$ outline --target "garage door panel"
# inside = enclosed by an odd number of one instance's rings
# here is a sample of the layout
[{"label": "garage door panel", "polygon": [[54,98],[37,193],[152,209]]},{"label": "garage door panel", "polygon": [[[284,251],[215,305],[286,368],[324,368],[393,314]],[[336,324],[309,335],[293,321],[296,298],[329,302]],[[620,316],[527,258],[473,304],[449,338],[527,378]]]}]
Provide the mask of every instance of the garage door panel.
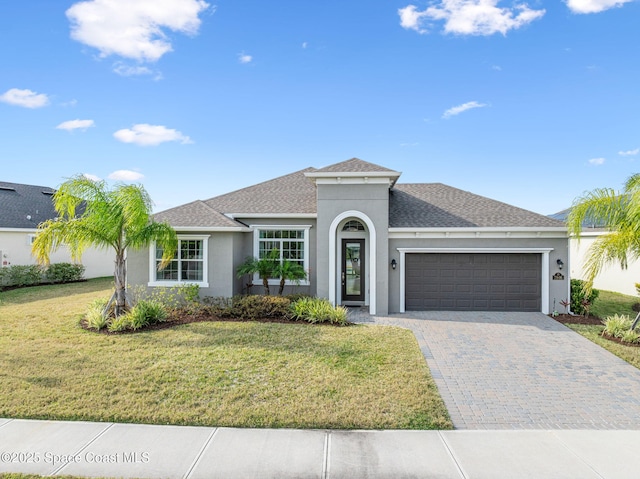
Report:
[{"label": "garage door panel", "polygon": [[406,255],[405,298],[405,306],[407,310],[485,310],[508,311],[539,311],[541,307],[541,254],[499,254],[415,253]]}]

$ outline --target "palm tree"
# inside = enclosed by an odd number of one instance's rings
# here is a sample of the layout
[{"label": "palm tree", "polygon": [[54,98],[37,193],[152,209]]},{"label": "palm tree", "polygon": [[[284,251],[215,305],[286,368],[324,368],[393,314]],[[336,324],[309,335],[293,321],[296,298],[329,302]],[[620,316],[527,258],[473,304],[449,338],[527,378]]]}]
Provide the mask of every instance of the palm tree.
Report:
[{"label": "palm tree", "polygon": [[605,265],[617,262],[625,270],[630,259],[640,258],[640,174],[636,174],[627,179],[623,192],[617,192],[609,188],[596,189],[576,199],[567,219],[568,231],[578,237],[585,222],[601,225],[609,231],[598,238],[589,249],[585,263],[586,283],[587,289],[591,289],[595,278]]},{"label": "palm tree", "polygon": [[250,275],[257,274],[262,280],[265,294],[270,295],[269,279],[276,276],[276,272],[279,265],[279,251],[276,249],[272,249],[266,257],[260,259],[252,257],[247,257],[244,263],[237,268],[237,275],[239,278],[246,274]]},{"label": "palm tree", "polygon": [[94,181],[79,175],[64,182],[53,196],[54,207],[60,217],[40,223],[32,248],[33,254],[40,263],[47,264],[51,253],[63,245],[68,246],[74,260],[78,260],[86,248],[90,246],[106,249],[112,248],[115,252],[115,266],[114,277],[115,289],[111,302],[115,297],[115,313],[117,317],[126,311],[126,250],[148,247],[155,241],[163,252],[160,268],[167,266],[174,255],[178,244],[176,232],[166,223],[158,223],[151,220],[152,200],[142,185],[132,185],[116,184],[113,189],[109,189],[104,181]]},{"label": "palm tree", "polygon": [[288,260],[284,260],[276,266],[275,273],[276,276],[280,277],[280,281],[278,294],[282,296],[284,290],[285,284],[287,280],[296,282],[297,285],[302,280],[306,279],[306,272],[301,264]]}]

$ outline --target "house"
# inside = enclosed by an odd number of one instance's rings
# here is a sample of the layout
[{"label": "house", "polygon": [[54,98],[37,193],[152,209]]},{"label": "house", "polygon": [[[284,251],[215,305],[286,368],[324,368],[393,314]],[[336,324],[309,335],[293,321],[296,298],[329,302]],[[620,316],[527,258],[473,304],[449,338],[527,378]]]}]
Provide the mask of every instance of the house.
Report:
[{"label": "house", "polygon": [[[622,269],[618,263],[608,265],[594,278],[594,287],[598,289],[616,292],[634,296],[638,295],[634,284],[640,283],[640,260],[630,260],[626,269]],[[608,231],[602,225],[587,221],[583,224],[583,228],[580,237],[570,236],[570,272],[571,278],[584,279],[585,275],[584,265],[590,248],[597,239]],[[569,208],[552,215],[549,217],[565,222],[571,209]]]},{"label": "house", "polygon": [[[42,222],[55,218],[57,214],[53,205],[52,196],[56,191],[48,187],[4,182],[0,182],[0,266],[22,265],[37,264],[31,253],[31,246],[36,235],[38,225]],[[92,278],[113,275],[113,256],[110,252],[90,248],[83,254],[82,263],[85,267],[84,278]],[[72,262],[70,254],[64,247],[51,254],[51,263]]]},{"label": "house", "polygon": [[538,214],[438,183],[412,184],[397,183],[402,173],[355,158],[319,169],[309,168],[203,201],[198,200],[157,214],[154,219],[170,223],[180,234],[179,254],[165,270],[156,269],[162,252],[153,247],[147,252],[130,252],[128,259],[128,283],[157,287],[189,282],[199,284],[203,295],[227,297],[245,292],[248,279],[236,277],[236,269],[248,256],[261,257],[278,248],[282,258],[300,263],[308,273],[308,279],[299,286],[290,285],[289,290],[325,297],[336,304],[368,306],[371,313],[380,315],[411,310],[485,310],[550,312],[555,304],[568,297],[568,278],[560,263],[568,262],[568,234],[563,223]]}]

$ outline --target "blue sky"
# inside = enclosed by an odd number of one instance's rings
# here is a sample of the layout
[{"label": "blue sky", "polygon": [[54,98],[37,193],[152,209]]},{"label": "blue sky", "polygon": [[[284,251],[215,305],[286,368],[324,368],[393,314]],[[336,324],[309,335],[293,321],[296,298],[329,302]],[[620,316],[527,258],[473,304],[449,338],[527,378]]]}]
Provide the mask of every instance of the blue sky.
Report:
[{"label": "blue sky", "polygon": [[640,77],[640,1],[588,0],[512,2],[491,0],[322,1],[186,0],[24,0],[1,3],[0,17],[0,180],[53,186],[78,173],[111,181],[140,181],[152,195],[157,211],[198,199],[204,199],[310,166],[321,167],[355,157],[403,172],[400,182],[440,182],[548,215],[569,206],[577,195],[597,187],[620,188],[626,178],[640,169]]}]

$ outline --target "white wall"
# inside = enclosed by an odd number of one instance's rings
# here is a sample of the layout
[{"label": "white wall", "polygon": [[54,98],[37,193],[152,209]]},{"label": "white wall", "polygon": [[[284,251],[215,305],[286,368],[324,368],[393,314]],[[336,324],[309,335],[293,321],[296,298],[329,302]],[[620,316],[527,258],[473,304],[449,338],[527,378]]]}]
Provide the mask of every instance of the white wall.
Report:
[{"label": "white wall", "polygon": [[[31,243],[30,238],[35,235],[36,229],[32,230],[16,230],[10,231],[4,230],[0,230],[0,238],[1,266],[21,265],[36,264],[36,260],[31,254]],[[114,271],[114,262],[115,256],[113,252],[109,250],[98,250],[94,248],[88,248],[82,256],[81,262],[85,267],[84,278],[91,278],[107,276],[112,276]],[[60,248],[59,250],[51,254],[50,263],[59,263],[63,262],[72,263],[71,256],[66,248]]]},{"label": "white wall", "polygon": [[[634,296],[638,294],[635,288],[635,283],[640,283],[640,261],[629,262],[628,268],[624,270],[617,264],[613,264],[605,268],[596,278],[593,286],[597,289],[612,291]],[[588,249],[599,235],[603,234],[603,232],[583,232],[579,241],[573,237],[570,242],[571,249],[570,256],[570,262],[571,278],[578,279],[584,279],[583,267],[587,254]]]}]

